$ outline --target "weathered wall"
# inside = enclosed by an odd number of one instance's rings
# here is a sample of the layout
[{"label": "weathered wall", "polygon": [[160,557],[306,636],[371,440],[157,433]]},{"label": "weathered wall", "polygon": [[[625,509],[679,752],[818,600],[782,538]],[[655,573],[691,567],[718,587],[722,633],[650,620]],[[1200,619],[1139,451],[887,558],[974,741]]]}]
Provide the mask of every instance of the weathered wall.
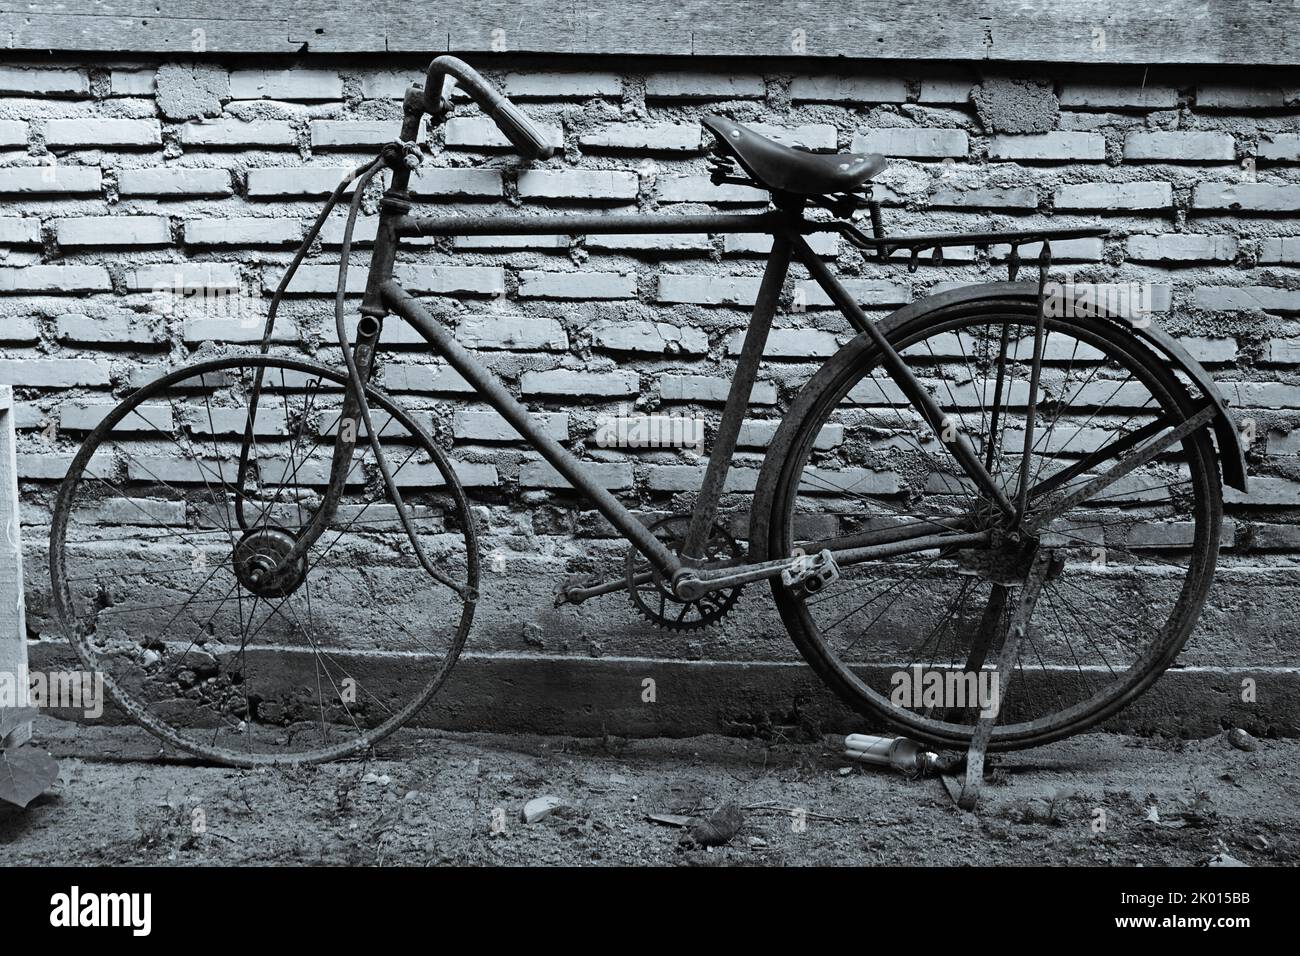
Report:
[{"label": "weathered wall", "polygon": [[[1229,491],[1226,548],[1212,602],[1183,662],[1234,669],[1295,667],[1300,595],[1294,560],[1300,548],[1300,222],[1300,75],[1130,68],[979,72],[873,63],[869,76],[808,61],[708,61],[683,68],[670,61],[476,60],[564,148],[562,157],[522,170],[491,122],[465,106],[433,139],[435,154],[416,178],[418,197],[446,209],[646,211],[761,208],[764,193],[709,184],[699,117],[710,110],[775,128],[813,149],[876,149],[892,159],[877,188],[891,231],[1105,223],[1115,237],[1057,244],[1057,261],[1079,278],[1154,283],[1158,320],[1210,368],[1239,416],[1253,420],[1250,497]],[[0,381],[16,386],[28,557],[29,623],[38,653],[58,639],[48,613],[44,536],[54,489],[84,431],[132,386],[215,345],[256,341],[261,322],[160,316],[150,290],[160,284],[242,286],[261,315],[294,245],[338,177],[395,135],[402,91],[428,61],[427,57],[354,59],[20,62],[0,66],[0,349]],[[679,235],[649,240],[631,237],[473,239],[415,245],[403,254],[406,285],[457,322],[460,335],[574,446],[583,446],[610,488],[647,511],[681,510],[703,467],[686,453],[600,450],[589,439],[597,416],[625,406],[717,418],[762,265],[762,246],[746,236]],[[600,519],[576,506],[492,414],[476,415],[455,375],[439,372],[409,335],[394,336],[385,383],[451,440],[491,525],[484,549],[502,554],[505,570],[488,569],[471,650],[507,654],[788,662],[795,654],[760,589],[751,589],[732,625],[685,638],[644,628],[620,596],[552,611],[552,588],[591,549],[618,554]],[[806,313],[788,308],[805,275],[795,270],[768,351],[750,417],[771,423],[820,362],[849,337],[846,323],[811,296]],[[972,249],[914,272],[865,263],[851,248],[823,239],[820,249],[875,316],[945,284],[1004,276],[1002,261]],[[337,363],[329,301],[342,223],[334,222],[302,269],[281,317],[280,348]],[[755,469],[771,428],[748,429],[736,466]],[[357,234],[373,233],[377,191]],[[351,275],[364,279],[365,239]]]}]

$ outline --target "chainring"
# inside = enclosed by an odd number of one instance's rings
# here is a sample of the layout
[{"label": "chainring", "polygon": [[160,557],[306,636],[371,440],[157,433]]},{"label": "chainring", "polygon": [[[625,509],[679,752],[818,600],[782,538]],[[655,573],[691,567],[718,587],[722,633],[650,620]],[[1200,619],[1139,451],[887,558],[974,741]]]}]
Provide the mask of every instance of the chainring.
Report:
[{"label": "chainring", "polygon": [[[669,581],[635,548],[630,548],[625,561],[628,591],[634,608],[650,622],[668,630],[690,631],[707,627],[719,621],[732,610],[744,589],[743,585],[711,592],[693,600],[685,601],[674,595]],[[744,553],[738,542],[722,527],[715,523],[711,528],[704,549],[704,557],[691,565],[702,568],[715,568],[732,566],[743,562]],[[670,551],[680,554],[684,546],[691,519],[689,515],[672,515],[656,522],[648,528]],[[637,583],[638,577],[644,578],[649,573],[651,580]]]}]

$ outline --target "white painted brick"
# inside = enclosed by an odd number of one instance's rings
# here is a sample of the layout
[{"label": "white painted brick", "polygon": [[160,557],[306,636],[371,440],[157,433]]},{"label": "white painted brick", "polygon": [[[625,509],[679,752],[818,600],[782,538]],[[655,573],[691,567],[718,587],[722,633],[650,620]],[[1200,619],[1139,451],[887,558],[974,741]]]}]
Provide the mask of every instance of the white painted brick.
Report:
[{"label": "white painted brick", "polygon": [[1124,141],[1124,157],[1126,161],[1233,161],[1235,157],[1235,142],[1231,134],[1225,132],[1203,131],[1135,131],[1127,134]]},{"label": "white painted brick", "polygon": [[1297,98],[1297,91],[1270,86],[1266,81],[1248,85],[1236,84],[1206,84],[1198,86],[1196,93],[1196,106],[1204,108],[1249,110],[1256,109],[1275,109],[1294,104]]},{"label": "white painted brick", "polygon": [[163,167],[146,169],[123,169],[118,172],[119,193],[124,196],[184,197],[193,196],[227,196],[233,193],[230,172],[224,169],[189,167]]},{"label": "white painted brick", "polygon": [[0,66],[0,93],[29,94],[33,95],[88,94],[90,90],[88,76],[85,70],[72,68],[29,68],[9,66]]},{"label": "white painted brick", "polygon": [[1127,183],[1088,183],[1063,186],[1055,191],[1054,202],[1057,209],[1094,209],[1101,210],[1170,209],[1173,203],[1172,188],[1169,182],[1131,182]]},{"label": "white painted brick", "polygon": [[918,102],[926,104],[948,104],[965,105],[969,100],[974,84],[968,79],[946,79],[942,78],[930,79],[922,78],[919,91]]},{"label": "white painted brick", "polygon": [[110,381],[108,363],[94,359],[43,358],[0,358],[0,384],[34,388],[70,388],[108,385]]},{"label": "white painted brick", "polygon": [[0,148],[20,147],[25,148],[28,143],[28,124],[22,121],[14,120],[0,120]]},{"label": "white painted brick", "polygon": [[1257,152],[1258,158],[1275,161],[1295,162],[1300,161],[1300,133],[1279,133],[1260,131]]},{"label": "white painted brick", "polygon": [[901,103],[907,100],[907,83],[902,79],[890,77],[851,77],[827,75],[823,76],[796,76],[791,83],[791,99],[796,102],[816,102],[855,104],[872,103]]},{"label": "white painted brick", "polygon": [[485,236],[472,235],[453,237],[453,247],[458,250],[567,250],[570,244],[567,236],[553,235],[549,236],[535,235],[523,235]]},{"label": "white painted brick", "polygon": [[97,216],[56,220],[54,224],[57,240],[61,246],[116,246],[165,245],[171,242],[170,224],[166,218],[147,216]]},{"label": "white painted brick", "polygon": [[[484,266],[443,266],[398,265],[393,272],[408,292],[453,295],[462,294],[496,296],[504,294],[504,273],[500,268]],[[288,288],[291,294],[334,294],[337,282],[337,265],[303,265],[296,273]],[[361,294],[365,288],[367,276],[365,268],[351,268],[348,277],[348,294]],[[275,290],[283,275],[283,266],[265,268],[262,275],[264,289],[269,292]]]},{"label": "white painted brick", "polygon": [[1293,263],[1300,262],[1300,237],[1288,237],[1267,238],[1261,241],[1259,261],[1263,263]]},{"label": "white painted brick", "polygon": [[239,287],[240,272],[238,265],[226,263],[174,262],[138,267],[126,273],[126,288],[131,291],[147,291],[179,289],[234,289]]},{"label": "white painted brick", "polygon": [[528,317],[520,313],[469,315],[462,319],[456,329],[456,337],[469,348],[562,351],[568,350],[568,337],[562,325],[556,319]]},{"label": "white painted brick", "polygon": [[309,167],[275,167],[253,168],[248,171],[248,194],[250,198],[301,196],[328,196],[352,171],[351,167]]},{"label": "white painted brick", "polygon": [[646,97],[654,99],[678,99],[687,100],[761,98],[766,92],[763,77],[756,75],[730,75],[701,72],[675,72],[671,73],[655,73],[648,76],[646,82]]},{"label": "white painted brick", "polygon": [[585,71],[581,72],[532,72],[508,74],[504,80],[504,91],[510,98],[527,99],[576,99],[594,97],[619,97],[622,93],[621,76],[612,72]]},{"label": "white painted brick", "polygon": [[989,154],[990,159],[1033,161],[1074,160],[1079,161],[1104,160],[1106,156],[1105,137],[1098,133],[1067,131],[1056,131],[1041,134],[1019,135],[995,135],[990,139]]},{"label": "white painted brick", "polygon": [[716,185],[706,176],[671,176],[658,178],[656,182],[659,198],[662,202],[689,202],[727,204],[765,204],[769,198],[767,191],[752,187],[730,184]]},{"label": "white painted brick", "polygon": [[397,124],[390,120],[313,120],[310,125],[311,146],[315,149],[338,147],[383,146],[397,138]]},{"label": "white painted brick", "polygon": [[639,375],[633,371],[596,372],[574,369],[557,369],[553,370],[525,372],[521,379],[521,392],[525,395],[547,395],[581,397],[616,397],[636,394],[640,387]]},{"label": "white painted brick", "polygon": [[[76,401],[63,404],[58,408],[58,422],[60,430],[91,431],[118,406],[116,401]],[[175,426],[171,406],[165,403],[145,403],[139,405],[115,427],[115,432],[160,430],[169,435]]]},{"label": "white painted brick", "polygon": [[0,320],[0,341],[9,344],[21,344],[30,345],[39,342],[41,335],[39,328],[31,316],[19,315],[13,315]]},{"label": "white painted brick", "polygon": [[708,350],[709,342],[706,334],[699,329],[663,322],[618,320],[599,324],[592,331],[593,341],[598,348],[610,351],[655,354],[705,354]]},{"label": "white painted brick", "polygon": [[[833,333],[812,329],[771,329],[763,353],[765,357],[806,359],[813,357],[828,357],[838,351],[839,343]],[[744,332],[737,332],[728,341],[728,353],[734,355],[739,355],[743,347]]]},{"label": "white painted brick", "polygon": [[[765,234],[725,234],[724,239],[724,252],[728,254],[743,255],[766,255],[770,253],[773,243],[772,236]],[[818,256],[829,258],[836,258],[839,247],[839,237],[832,233],[814,233],[803,236],[810,247]]]},{"label": "white painted brick", "polygon": [[156,345],[166,340],[166,332],[156,315],[145,315],[124,310],[107,315],[87,315],[79,313],[67,313],[59,315],[56,320],[56,336],[62,342],[84,345]]},{"label": "white painted brick", "polygon": [[1300,291],[1257,285],[1240,287],[1218,286],[1195,286],[1193,300],[1197,308],[1216,311],[1250,311],[1291,312],[1300,311]]},{"label": "white painted brick", "polygon": [[188,146],[225,147],[250,146],[293,146],[297,144],[297,134],[292,124],[284,121],[248,121],[224,119],[204,122],[186,122],[179,127],[181,143]]},{"label": "white painted brick", "polygon": [[[680,492],[695,491],[700,488],[706,472],[706,465],[653,465],[647,468],[647,488],[653,491],[668,492]],[[729,493],[751,493],[757,488],[758,469],[733,467],[728,471],[723,490]]]},{"label": "white painted brick", "polygon": [[185,222],[183,230],[185,243],[192,245],[236,246],[281,245],[300,241],[304,231],[301,221],[293,219],[266,217],[234,217],[229,218],[189,220]]},{"label": "white painted brick", "polygon": [[411,193],[417,196],[473,196],[494,197],[501,196],[504,192],[501,172],[490,169],[463,169],[421,168],[411,176]]},{"label": "white painted brick", "polygon": [[236,99],[259,99],[263,98],[304,101],[324,101],[341,99],[343,90],[342,81],[334,70],[299,68],[279,70],[232,70],[230,74],[230,88],[232,97]]},{"label": "white painted brick", "polygon": [[0,293],[20,292],[37,293],[73,293],[103,291],[111,291],[112,284],[107,270],[99,266],[31,265],[22,267],[0,267]]},{"label": "white painted brick", "polygon": [[[880,279],[842,279],[841,283],[860,305],[869,306],[886,306],[904,304],[912,299],[909,285],[904,281]],[[830,308],[834,304],[818,284],[808,279],[796,284],[796,295],[801,295],[805,308]]]},{"label": "white painted brick", "polygon": [[6,216],[0,218],[0,245],[23,245],[40,244],[41,220],[36,217]]},{"label": "white painted brick", "polygon": [[[731,379],[700,375],[669,373],[659,377],[660,396],[664,401],[695,402],[713,404],[725,403],[731,384]],[[778,397],[775,385],[767,381],[757,381],[754,386],[750,398],[750,404],[774,405]]]},{"label": "white painted brick", "polygon": [[1038,207],[1039,198],[1036,190],[1031,187],[985,187],[965,189],[943,189],[935,193],[930,200],[930,206],[945,208],[1003,208],[1032,210]]},{"label": "white painted brick", "polygon": [[[597,484],[608,490],[619,490],[631,488],[633,481],[633,472],[631,463],[599,462],[583,461],[583,469]],[[541,460],[522,463],[520,470],[520,483],[521,487],[536,488],[567,489],[572,485],[548,463]]]},{"label": "white painted brick", "polygon": [[[1053,241],[1051,245],[1052,262],[1083,261],[1101,261],[1104,249],[1104,241],[1100,238],[1083,238]],[[1021,245],[1019,250],[1024,268],[1032,268],[1041,250],[1042,243],[1027,243]],[[995,261],[1003,261],[1009,258],[1011,248],[1009,244],[997,244],[990,247],[990,257]]]},{"label": "white painted brick", "polygon": [[569,169],[565,170],[529,170],[521,173],[518,179],[519,195],[524,198],[607,200],[634,200],[638,191],[638,178],[635,173],[626,171]]},{"label": "white painted brick", "polygon": [[[487,442],[520,442],[524,440],[507,420],[493,409],[457,409],[453,418],[453,434],[456,439],[464,441]],[[556,412],[534,412],[529,415],[530,420],[552,438],[562,442],[568,440],[569,414]]]},{"label": "white painted brick", "polygon": [[1177,91],[1170,87],[1130,85],[1126,84],[1092,84],[1067,82],[1063,86],[1059,100],[1062,107],[1101,109],[1137,109],[1146,110],[1175,108],[1178,103]]},{"label": "white painted brick", "polygon": [[101,171],[96,167],[80,166],[63,163],[32,166],[17,166],[0,168],[0,194],[99,194],[102,188]]},{"label": "white painted brick", "polygon": [[881,128],[862,131],[854,136],[851,148],[853,152],[875,152],[891,157],[921,158],[966,157],[969,147],[967,133],[961,130],[926,128]]},{"label": "white painted brick", "polygon": [[1236,210],[1256,212],[1291,212],[1300,211],[1300,184],[1246,183],[1205,183],[1194,186],[1192,204],[1194,209],[1225,210]]},{"label": "white painted brick", "polygon": [[110,79],[110,92],[115,96],[153,96],[156,92],[156,71],[151,69],[141,70],[112,69]]},{"label": "white painted brick", "polygon": [[1231,261],[1236,257],[1237,241],[1232,235],[1211,235],[1171,233],[1160,235],[1135,235],[1128,238],[1126,245],[1128,258],[1136,261],[1157,262],[1218,261]]},{"label": "white painted brick", "polygon": [[691,252],[710,252],[713,247],[708,235],[703,233],[689,234],[595,234],[586,236],[584,242],[588,249],[619,252],[657,252],[668,253]]},{"label": "white painted brick", "polygon": [[615,123],[603,126],[580,136],[579,143],[585,149],[635,150],[642,151],[696,151],[701,148],[702,128],[697,124],[682,124],[670,123],[648,124]]},{"label": "white painted brick", "polygon": [[161,129],[158,120],[128,119],[79,118],[75,119],[51,119],[45,123],[44,135],[47,145],[85,147],[128,146],[161,146]]},{"label": "white painted brick", "polygon": [[[185,343],[193,345],[208,341],[248,344],[260,342],[265,332],[265,316],[249,309],[248,314],[241,316],[186,316],[183,325],[182,336]],[[272,341],[276,343],[297,343],[301,338],[299,331],[291,322],[280,319],[272,332]]]},{"label": "white painted brick", "polygon": [[753,306],[762,280],[756,276],[715,276],[662,274],[658,278],[658,302],[715,305]]},{"label": "white painted brick", "polygon": [[553,272],[533,270],[525,270],[519,274],[519,294],[521,298],[577,299],[584,300],[633,298],[636,294],[636,276],[632,273],[595,272],[588,270],[577,272]]},{"label": "white painted brick", "polygon": [[[492,119],[480,116],[468,117],[458,117],[448,120],[444,127],[445,133],[444,143],[448,148],[471,149],[487,148],[496,149],[514,149],[513,145]],[[558,149],[563,146],[563,134],[561,129],[553,124],[541,122],[533,122],[534,127],[548,144]]]}]

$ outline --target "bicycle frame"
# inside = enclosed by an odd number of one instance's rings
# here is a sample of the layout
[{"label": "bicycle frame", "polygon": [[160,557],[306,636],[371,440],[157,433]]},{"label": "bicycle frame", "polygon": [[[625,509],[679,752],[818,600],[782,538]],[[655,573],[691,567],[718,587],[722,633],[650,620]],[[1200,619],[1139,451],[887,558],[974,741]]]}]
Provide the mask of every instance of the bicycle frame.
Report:
[{"label": "bicycle frame", "polygon": [[[1017,507],[997,484],[963,432],[945,427],[945,417],[934,399],[827,266],[811,251],[805,236],[821,232],[841,232],[860,248],[873,248],[883,256],[896,249],[911,248],[914,260],[920,249],[980,240],[1018,243],[1099,232],[1093,229],[869,239],[844,220],[806,220],[803,202],[782,203],[762,213],[685,215],[506,215],[413,217],[409,189],[410,168],[393,160],[391,183],[383,198],[365,293],[360,308],[364,319],[357,346],[360,374],[369,379],[384,318],[394,313],[411,325],[476,391],[681,592],[701,593],[722,586],[777,576],[790,563],[788,558],[713,571],[693,570],[713,525],[759,366],[791,261],[799,261],[855,330],[871,336],[894,383],[949,450],[978,490],[1009,519],[1018,520]],[[678,232],[768,234],[773,241],[691,519],[682,555],[671,552],[621,502],[588,474],[581,461],[532,422],[528,412],[487,368],[392,278],[400,239],[411,236],[650,234]],[[838,563],[852,564],[889,555],[953,545],[987,543],[991,533],[953,526],[950,534],[938,535],[924,528],[903,535],[885,530],[828,544]],[[402,141],[414,141],[425,104],[417,87],[407,94]],[[335,450],[334,474],[344,475],[353,448],[340,438]]]}]

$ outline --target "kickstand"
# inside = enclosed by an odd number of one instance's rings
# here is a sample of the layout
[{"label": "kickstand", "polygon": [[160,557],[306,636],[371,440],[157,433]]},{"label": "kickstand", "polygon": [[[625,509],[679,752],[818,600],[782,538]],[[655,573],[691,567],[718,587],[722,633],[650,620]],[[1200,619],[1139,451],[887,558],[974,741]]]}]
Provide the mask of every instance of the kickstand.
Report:
[{"label": "kickstand", "polygon": [[1038,548],[1034,558],[994,670],[997,677],[996,709],[989,715],[981,714],[967,754],[965,780],[956,802],[963,810],[973,810],[977,804],[982,783],[986,751],[1008,690],[1018,657],[1019,644],[1025,633],[1045,581],[1052,557],[1050,549]]}]

